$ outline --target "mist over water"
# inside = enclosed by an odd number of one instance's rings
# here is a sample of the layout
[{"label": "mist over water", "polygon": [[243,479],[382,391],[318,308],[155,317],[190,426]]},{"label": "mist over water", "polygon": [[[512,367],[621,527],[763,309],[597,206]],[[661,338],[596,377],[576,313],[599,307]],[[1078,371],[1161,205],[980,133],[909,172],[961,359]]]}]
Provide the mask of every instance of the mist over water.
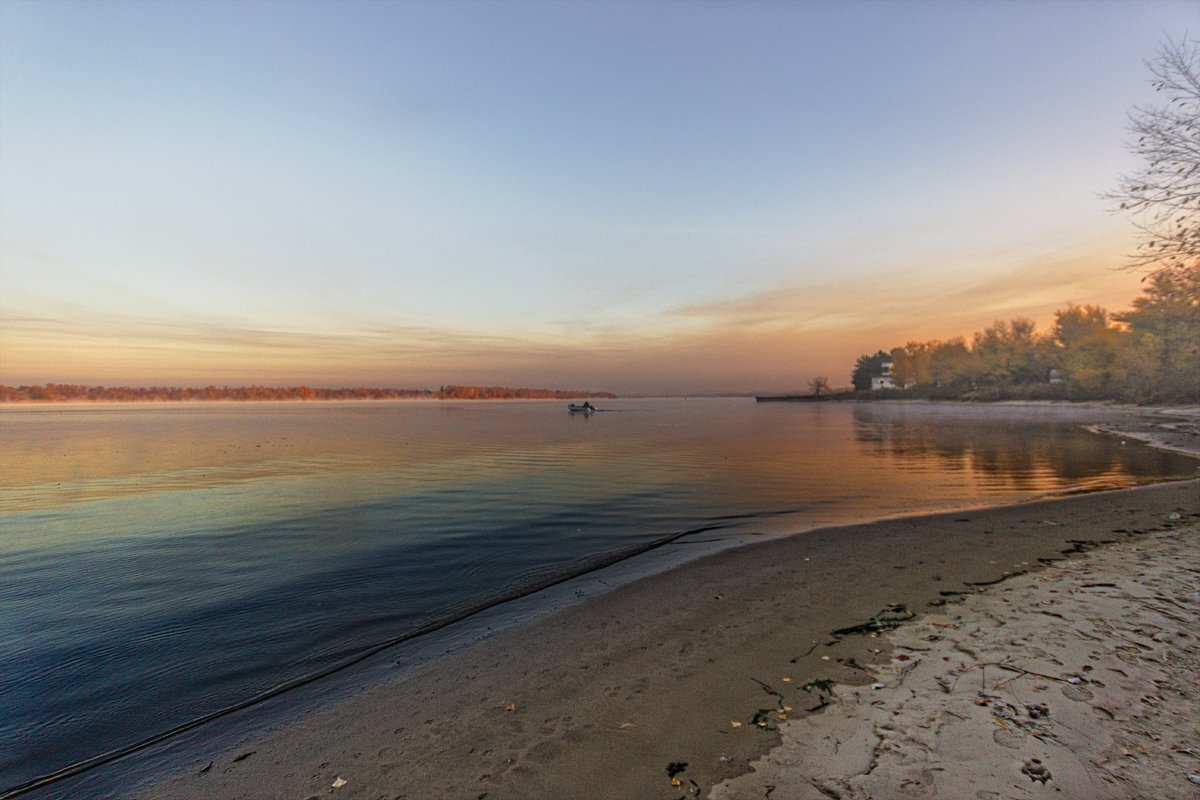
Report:
[{"label": "mist over water", "polygon": [[187,405],[0,408],[0,679],[0,791],[243,703],[463,613],[570,577],[604,559],[701,527],[745,534],[1016,500],[1085,488],[1113,488],[1198,473],[1196,461],[1086,432],[1077,415],[1057,410],[831,404],[767,404],[732,400],[609,400],[592,416],[569,415],[563,402]]}]

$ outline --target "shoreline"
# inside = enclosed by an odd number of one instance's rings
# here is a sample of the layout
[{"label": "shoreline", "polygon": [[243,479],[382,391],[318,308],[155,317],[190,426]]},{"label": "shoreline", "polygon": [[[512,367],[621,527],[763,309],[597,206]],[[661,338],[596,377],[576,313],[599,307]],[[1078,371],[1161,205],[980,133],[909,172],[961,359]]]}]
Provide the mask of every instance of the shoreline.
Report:
[{"label": "shoreline", "polygon": [[876,680],[869,686],[834,686],[826,713],[784,726],[781,745],[752,765],[753,772],[717,786],[709,797],[715,800],[761,797],[774,791],[794,800],[863,800],[894,795],[989,799],[1054,797],[1123,800],[1200,797],[1200,719],[1195,714],[1195,699],[1200,692],[1200,599],[1200,526],[1194,513],[1181,526],[1159,529],[982,589],[885,635],[891,658],[878,659],[868,667]]},{"label": "shoreline", "polygon": [[[602,765],[619,755],[620,769],[634,763],[642,771],[655,747],[679,734],[686,750],[693,740],[713,739],[714,730],[723,745],[733,732],[753,726],[761,732],[756,741],[739,741],[733,754],[721,752],[716,769],[699,769],[695,760],[675,788],[668,783],[663,794],[658,767],[610,795],[681,796],[682,789],[708,787],[750,770],[750,764],[778,745],[782,720],[770,720],[762,729],[756,725],[757,713],[742,716],[740,728],[718,729],[688,733],[678,728],[695,720],[695,702],[670,682],[672,645],[693,665],[687,680],[698,686],[692,696],[725,703],[713,681],[722,669],[695,665],[695,658],[708,651],[708,664],[727,664],[733,656],[714,652],[710,641],[687,636],[700,630],[706,639],[720,639],[703,624],[713,617],[716,633],[749,628],[750,640],[736,639],[746,650],[739,662],[762,662],[762,640],[780,636],[809,636],[812,647],[834,626],[823,623],[844,613],[849,607],[859,608],[859,623],[887,607],[867,608],[863,597],[884,597],[876,583],[897,587],[924,602],[930,599],[925,579],[947,580],[948,575],[931,575],[920,555],[938,558],[936,541],[982,534],[990,539],[984,551],[961,553],[955,572],[990,584],[1073,547],[1050,520],[1027,517],[1031,510],[1046,504],[1081,503],[1082,541],[1106,542],[1103,515],[1096,516],[1097,497],[1152,491],[1168,486],[1182,487],[1183,507],[1200,499],[1200,481],[1192,479],[1176,485],[1152,485],[1115,492],[1074,494],[981,509],[962,510],[806,531],[785,538],[797,547],[788,548],[776,540],[756,542],[647,576],[613,590],[616,600],[598,596],[502,632],[473,639],[449,657],[434,655],[405,672],[377,663],[376,673],[392,673],[380,687],[365,681],[363,694],[379,701],[357,704],[360,695],[336,694],[336,704],[310,715],[284,712],[285,723],[263,735],[263,724],[239,726],[238,740],[220,739],[220,747],[200,736],[175,750],[171,764],[187,763],[178,753],[205,755],[171,776],[133,763],[115,765],[118,796],[165,798],[192,796],[313,796],[331,793],[342,796],[488,796],[554,796],[554,792],[571,793],[593,779],[607,781],[603,771],[590,771],[589,760]],[[1101,433],[1123,435],[1200,457],[1200,408],[1129,409],[1091,408],[1091,419],[1080,419]],[[579,705],[593,714],[611,710],[614,699],[646,704],[679,721],[676,727],[647,738],[637,721],[623,720],[612,729],[625,739],[644,741],[641,748],[595,738],[597,727],[570,712]],[[536,730],[523,716],[530,703],[510,700],[495,706],[464,705],[466,698],[456,697],[454,683],[472,689],[494,665],[491,686],[512,686],[501,694],[521,693],[548,701],[545,708],[554,711]],[[873,583],[854,603],[812,602],[812,595],[844,591],[847,579],[818,570],[809,571],[809,561],[830,563],[849,554],[863,562],[851,581]],[[781,599],[764,594],[763,585],[781,585],[779,577],[803,575],[812,582],[807,593],[788,586],[792,599],[806,604],[790,617],[796,630],[789,631],[762,608]],[[337,762],[333,757],[314,762],[310,756],[338,745],[352,748],[350,763],[366,767],[357,778],[336,788],[318,781],[319,768]],[[546,680],[561,663],[574,663],[579,672],[612,678],[607,696],[598,697],[587,681]],[[864,679],[859,667],[879,655],[867,648],[855,656],[842,655],[839,683]],[[803,681],[789,674],[786,689],[825,677],[811,651],[806,658],[791,661],[790,673],[809,668]],[[781,684],[755,676],[748,694],[744,685],[725,693],[761,701],[767,686],[778,692]],[[586,630],[603,630],[624,657],[638,656],[627,665],[613,661],[611,646],[589,642]],[[739,581],[747,585],[735,591],[714,591],[712,604],[704,593],[709,581]],[[1011,541],[1022,525],[1003,522],[1004,516],[1022,516],[1033,541]],[[1081,409],[1032,404],[1034,414],[1070,414]],[[442,719],[435,747],[420,726]],[[471,780],[457,772],[485,762],[492,771],[482,771]],[[912,542],[915,547],[885,548],[877,547],[888,537]],[[454,732],[469,740],[478,739],[484,747],[462,750]],[[640,602],[662,614],[661,625],[647,619]],[[468,663],[477,656],[497,658],[485,669]],[[383,763],[367,764],[368,752],[382,759],[386,750],[396,755]],[[312,770],[306,783],[294,783],[296,768]],[[750,604],[726,602],[736,595],[757,600]],[[690,597],[700,615],[678,605]],[[523,662],[511,650],[536,651]],[[619,686],[637,684],[628,697],[620,695]],[[744,576],[730,575],[734,564],[743,564]],[[1015,561],[1017,552],[1030,554],[1034,561]],[[688,591],[663,590],[673,584],[687,585]],[[356,733],[341,738],[351,719]],[[677,753],[669,764],[682,764],[684,753]],[[387,727],[398,720],[407,720],[410,726]],[[434,714],[416,721],[423,707]],[[579,646],[564,650],[564,637]],[[1154,515],[1154,509],[1138,509],[1138,515]],[[907,606],[920,616],[930,609]],[[404,777],[402,763],[417,777]],[[270,752],[271,765],[258,757]],[[497,762],[497,752],[512,753]],[[759,553],[743,559],[741,551]],[[871,547],[855,549],[861,540]]]},{"label": "shoreline", "polygon": [[813,531],[725,551],[639,581],[474,645],[203,763],[195,762],[185,774],[130,796],[153,798],[282,796],[532,798],[568,796],[586,786],[593,797],[701,797],[720,782],[749,773],[752,764],[784,741],[778,708],[793,708],[792,719],[817,704],[811,683],[862,684],[883,640],[845,636],[829,638],[832,631],[862,623],[897,605],[922,616],[952,593],[975,590],[1071,552],[1158,526],[1167,507],[1195,514],[1200,480]]},{"label": "shoreline", "polygon": [[[1200,486],[1187,499],[1194,510],[1169,512],[1158,529],[1104,544],[1081,556],[979,587],[978,593],[947,598],[944,612],[933,611],[880,636],[883,641],[868,669],[876,679],[868,689],[850,685],[830,686],[828,712],[783,726],[781,744],[750,766],[750,773],[717,784],[707,796],[714,800],[769,796],[776,791],[794,800],[860,800],[883,796],[1007,798],[1066,797],[1093,800],[1155,800],[1163,797],[1200,798],[1200,719],[1194,715],[1195,698],[1200,694],[1200,650],[1194,633],[1200,626]],[[1093,432],[1138,440],[1155,448],[1200,457],[1200,408],[1157,407],[1088,427]],[[977,668],[979,687],[972,691]]]}]

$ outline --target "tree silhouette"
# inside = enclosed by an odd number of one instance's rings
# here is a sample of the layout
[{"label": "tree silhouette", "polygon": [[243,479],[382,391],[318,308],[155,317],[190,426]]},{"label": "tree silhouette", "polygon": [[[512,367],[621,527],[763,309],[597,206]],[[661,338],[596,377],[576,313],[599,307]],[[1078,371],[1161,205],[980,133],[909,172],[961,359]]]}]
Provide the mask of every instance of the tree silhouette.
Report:
[{"label": "tree silhouette", "polygon": [[1142,240],[1132,258],[1132,266],[1157,270],[1176,270],[1196,264],[1200,251],[1200,42],[1184,39],[1177,42],[1169,38],[1160,46],[1157,58],[1145,62],[1152,75],[1151,84],[1166,102],[1160,106],[1135,106],[1130,116],[1130,131],[1136,138],[1126,144],[1129,150],[1144,159],[1144,166],[1134,174],[1121,176],[1117,189],[1104,197],[1116,203],[1118,209],[1132,214]]}]

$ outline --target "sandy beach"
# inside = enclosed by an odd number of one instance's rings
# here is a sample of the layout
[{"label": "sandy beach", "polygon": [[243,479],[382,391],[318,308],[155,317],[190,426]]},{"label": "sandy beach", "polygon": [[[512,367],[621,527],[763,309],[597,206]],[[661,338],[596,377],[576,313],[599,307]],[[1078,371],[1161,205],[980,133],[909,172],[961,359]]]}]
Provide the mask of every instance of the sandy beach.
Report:
[{"label": "sandy beach", "polygon": [[830,691],[829,712],[784,726],[782,745],[752,765],[755,772],[724,784],[709,795],[716,800],[773,796],[801,799],[912,797],[980,798],[1179,798],[1200,796],[1200,671],[1200,556],[1200,528],[1195,523],[1153,531],[970,594],[948,598],[945,607],[886,635],[891,657],[870,669],[875,679],[870,686],[840,686]]},{"label": "sandy beach", "polygon": [[[720,553],[597,596],[524,627],[501,633],[264,736],[197,759],[182,774],[135,793],[140,798],[637,798],[1128,797],[1200,797],[1200,723],[1194,709],[1200,663],[1200,480],[1188,481],[999,507],[818,530]],[[1143,418],[1146,438],[1169,433],[1194,450],[1195,415]]]}]

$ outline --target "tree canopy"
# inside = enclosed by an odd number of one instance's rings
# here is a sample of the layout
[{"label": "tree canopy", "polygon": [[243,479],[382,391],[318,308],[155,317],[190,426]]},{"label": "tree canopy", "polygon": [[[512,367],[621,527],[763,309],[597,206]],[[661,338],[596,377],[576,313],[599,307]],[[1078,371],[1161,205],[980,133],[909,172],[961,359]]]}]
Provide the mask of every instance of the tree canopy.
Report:
[{"label": "tree canopy", "polygon": [[1195,289],[1200,279],[1200,266],[1179,266],[1155,272],[1146,279],[1142,295],[1132,301],[1130,310],[1112,314],[1097,305],[1071,305],[1056,312],[1053,328],[1041,333],[1029,319],[999,321],[972,336],[969,344],[961,337],[945,341],[912,341],[902,346],[859,357],[854,370],[855,389],[869,390],[871,377],[882,373],[882,361],[891,360],[894,384],[905,389],[888,390],[884,393],[931,398],[996,400],[1010,398],[1200,403],[1200,296]]}]

